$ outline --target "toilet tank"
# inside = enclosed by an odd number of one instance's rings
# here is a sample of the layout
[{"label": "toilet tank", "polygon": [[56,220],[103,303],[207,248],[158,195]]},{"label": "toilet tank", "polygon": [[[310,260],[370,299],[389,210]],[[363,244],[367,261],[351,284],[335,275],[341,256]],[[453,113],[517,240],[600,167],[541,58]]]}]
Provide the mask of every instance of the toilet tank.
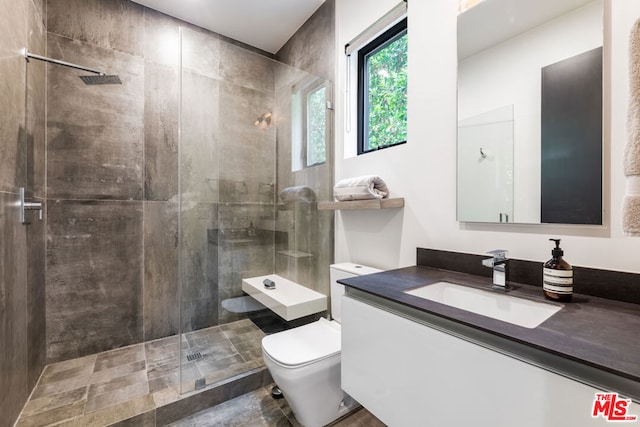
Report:
[{"label": "toilet tank", "polygon": [[342,279],[369,274],[377,273],[383,271],[375,268],[353,263],[339,263],[330,266],[331,296],[331,317],[339,323],[341,320],[341,296],[344,295],[345,291],[344,285],[338,283],[337,281]]}]

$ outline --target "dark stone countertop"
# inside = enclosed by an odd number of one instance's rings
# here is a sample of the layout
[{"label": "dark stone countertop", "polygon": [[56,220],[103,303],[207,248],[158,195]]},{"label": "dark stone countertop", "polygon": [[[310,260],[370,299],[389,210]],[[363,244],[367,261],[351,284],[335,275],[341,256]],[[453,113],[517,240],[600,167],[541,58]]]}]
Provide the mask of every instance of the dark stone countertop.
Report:
[{"label": "dark stone countertop", "polygon": [[526,285],[510,282],[513,287],[507,294],[536,301],[562,305],[565,307],[536,328],[529,329],[407,294],[403,291],[442,281],[450,282],[491,291],[491,279],[462,273],[419,266],[415,266],[363,276],[340,280],[346,286],[434,315],[547,352],[635,381],[640,381],[640,305],[584,295],[574,294],[571,303],[554,303],[543,297],[541,287]]}]

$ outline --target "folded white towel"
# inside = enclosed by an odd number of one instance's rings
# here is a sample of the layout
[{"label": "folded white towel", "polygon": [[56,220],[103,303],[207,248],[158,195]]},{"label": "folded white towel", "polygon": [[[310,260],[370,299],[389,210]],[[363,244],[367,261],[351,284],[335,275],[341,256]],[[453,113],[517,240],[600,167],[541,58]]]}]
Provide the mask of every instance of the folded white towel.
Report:
[{"label": "folded white towel", "polygon": [[284,188],[279,194],[280,200],[284,203],[297,202],[310,203],[316,201],[316,196],[313,190],[306,186],[296,186]]},{"label": "folded white towel", "polygon": [[373,175],[367,175],[365,176],[357,177],[340,180],[334,187],[334,196],[337,201],[363,200],[370,199],[380,199],[388,197],[389,192],[385,183],[380,177]]}]

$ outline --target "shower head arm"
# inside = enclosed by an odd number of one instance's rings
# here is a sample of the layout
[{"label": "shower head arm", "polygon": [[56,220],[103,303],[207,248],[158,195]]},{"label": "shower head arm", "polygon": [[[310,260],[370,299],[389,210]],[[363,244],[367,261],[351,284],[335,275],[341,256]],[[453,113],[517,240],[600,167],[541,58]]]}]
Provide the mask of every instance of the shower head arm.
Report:
[{"label": "shower head arm", "polygon": [[104,76],[107,74],[102,71],[90,68],[67,62],[50,58],[43,56],[35,54],[29,53],[26,48],[22,51],[24,52],[24,56],[28,63],[29,59],[34,59],[55,64],[80,70],[93,73],[99,75]]}]

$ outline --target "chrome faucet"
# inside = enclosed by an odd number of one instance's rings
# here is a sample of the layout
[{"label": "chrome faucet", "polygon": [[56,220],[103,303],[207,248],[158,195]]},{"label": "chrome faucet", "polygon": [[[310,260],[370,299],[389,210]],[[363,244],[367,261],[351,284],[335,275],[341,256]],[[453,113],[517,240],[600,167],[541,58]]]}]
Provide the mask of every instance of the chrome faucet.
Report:
[{"label": "chrome faucet", "polygon": [[492,255],[492,258],[485,259],[481,262],[485,266],[493,269],[493,284],[494,288],[506,290],[507,288],[507,260],[508,262],[507,254],[507,250],[498,249],[487,252],[488,254]]}]

